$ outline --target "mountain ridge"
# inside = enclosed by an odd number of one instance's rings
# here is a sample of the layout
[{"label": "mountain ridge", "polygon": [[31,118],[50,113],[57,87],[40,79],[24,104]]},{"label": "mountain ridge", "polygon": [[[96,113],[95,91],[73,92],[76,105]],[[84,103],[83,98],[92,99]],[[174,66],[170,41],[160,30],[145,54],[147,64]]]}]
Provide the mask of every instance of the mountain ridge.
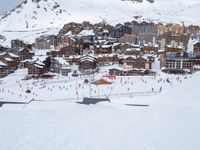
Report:
[{"label": "mountain ridge", "polygon": [[[9,43],[10,40],[15,38],[24,39],[27,41],[33,41],[33,38],[42,34],[51,34],[56,33],[62,28],[64,24],[71,22],[76,22],[80,23],[84,21],[89,21],[92,23],[97,23],[103,21],[105,21],[113,25],[136,19],[138,21],[168,22],[192,24],[199,24],[200,22],[198,15],[200,4],[197,0],[192,0],[189,2],[186,0],[178,0],[172,2],[168,2],[164,0],[157,0],[154,2],[149,2],[149,0],[127,0],[116,0],[114,4],[112,0],[100,0],[97,2],[93,0],[66,0],[26,0],[16,7],[16,8],[5,14],[0,18],[0,35],[5,36],[7,40],[3,42]],[[14,32],[17,35],[13,35]]]}]

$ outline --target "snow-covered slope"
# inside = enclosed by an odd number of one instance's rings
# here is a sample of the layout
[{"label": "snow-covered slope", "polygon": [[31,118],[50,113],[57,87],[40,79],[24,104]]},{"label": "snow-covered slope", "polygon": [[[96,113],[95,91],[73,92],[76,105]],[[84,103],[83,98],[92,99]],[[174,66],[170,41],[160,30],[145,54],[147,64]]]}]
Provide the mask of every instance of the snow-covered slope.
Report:
[{"label": "snow-covered slope", "polygon": [[[99,86],[83,84],[84,80],[79,78],[73,79],[69,79],[65,77],[61,77],[50,80],[31,80],[25,81],[21,80],[27,74],[27,70],[19,70],[3,79],[3,84],[0,84],[0,101],[28,102],[34,97],[36,101],[32,102],[27,105],[3,105],[0,109],[0,138],[1,150],[100,150],[171,150],[199,150],[200,145],[199,141],[200,137],[200,132],[199,128],[200,124],[200,103],[199,99],[200,77],[200,72],[191,75],[183,76],[168,75],[162,73],[154,78],[152,77],[121,77],[117,77],[112,85]],[[82,85],[78,88],[79,100],[82,100],[82,96],[88,96],[90,87],[92,88],[91,95],[97,97],[98,93],[97,90],[102,94],[119,94],[111,98],[111,103],[105,102],[87,106],[83,105],[78,105],[74,102],[77,101],[75,89],[79,83]],[[124,95],[127,91],[129,87],[130,92],[144,92],[151,91],[152,86],[157,91],[161,85],[164,91],[156,95],[148,95],[138,96],[134,94]],[[145,104],[150,107],[138,107],[128,106],[124,104]],[[32,89],[30,94],[25,93],[25,89]],[[167,78],[170,79],[171,83],[165,82]],[[102,68],[100,72],[104,72],[106,68]]]},{"label": "snow-covered slope", "polygon": [[81,22],[86,20],[93,23],[102,21],[104,18],[109,24],[124,23],[122,22],[133,20],[135,16],[142,16],[142,19],[167,22],[181,22],[183,21],[187,24],[200,24],[200,18],[198,17],[200,5],[200,0],[175,0],[171,1],[161,0],[157,0],[153,3],[147,2],[149,1],[144,1],[141,3],[129,1],[115,0],[113,3],[113,0],[97,0],[99,1],[91,0],[31,0],[27,0],[26,3],[21,4],[14,10],[10,12],[5,16],[0,19],[0,34],[6,36],[7,42],[14,38],[19,38],[24,39],[27,41],[33,41],[34,37],[45,33],[49,33],[56,32],[66,23],[74,21],[75,22]]}]

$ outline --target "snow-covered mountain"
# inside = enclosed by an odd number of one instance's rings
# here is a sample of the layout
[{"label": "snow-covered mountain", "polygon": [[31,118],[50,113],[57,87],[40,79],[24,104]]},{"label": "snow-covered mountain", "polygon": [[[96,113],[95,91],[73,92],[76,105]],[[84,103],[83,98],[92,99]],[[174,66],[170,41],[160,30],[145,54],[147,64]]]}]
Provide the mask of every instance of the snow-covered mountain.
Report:
[{"label": "snow-covered mountain", "polygon": [[11,11],[1,16],[0,21],[0,35],[6,36],[6,40],[3,44],[5,45],[9,43],[11,39],[20,38],[18,39],[23,39],[26,41],[32,41],[37,35],[55,33],[66,23],[74,21],[75,22],[89,21],[93,23],[98,22],[105,20],[111,24],[122,23],[128,21],[133,20],[135,16],[141,16],[141,20],[143,19],[148,20],[168,22],[185,22],[185,24],[199,24],[200,22],[199,14],[200,2],[199,0],[175,0],[171,1],[161,0],[155,0],[155,2],[147,0],[97,0],[99,1],[91,0],[26,0]]}]

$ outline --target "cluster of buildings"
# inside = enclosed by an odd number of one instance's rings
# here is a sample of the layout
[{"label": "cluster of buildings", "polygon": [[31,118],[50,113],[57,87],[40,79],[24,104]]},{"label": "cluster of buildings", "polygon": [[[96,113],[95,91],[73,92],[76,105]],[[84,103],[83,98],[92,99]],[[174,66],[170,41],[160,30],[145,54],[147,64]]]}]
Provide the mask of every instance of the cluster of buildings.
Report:
[{"label": "cluster of buildings", "polygon": [[[160,60],[160,68],[167,72],[179,73],[186,69],[191,71],[196,65],[200,65],[200,42],[197,42],[194,46],[194,53],[187,53],[188,47],[189,39],[194,38],[198,38],[198,34],[200,30],[200,27],[191,25],[187,27],[183,24],[157,24],[150,22],[139,22],[133,21],[131,22],[127,22],[123,24],[117,24],[116,26],[112,26],[105,23],[91,24],[90,22],[76,23],[71,22],[65,25],[60,31],[58,35],[43,35],[35,39],[35,42],[31,44],[27,44],[20,40],[11,40],[11,48],[5,48],[0,45],[0,73],[1,77],[8,75],[20,67],[28,68],[28,74],[31,76],[37,77],[42,75],[47,72],[55,72],[67,76],[69,72],[78,71],[82,74],[91,74],[97,71],[100,66],[114,66],[109,70],[110,74],[123,75],[137,75],[150,74],[154,73],[152,70],[152,66],[155,60]],[[38,53],[38,51],[42,52],[43,51],[48,53]]]}]

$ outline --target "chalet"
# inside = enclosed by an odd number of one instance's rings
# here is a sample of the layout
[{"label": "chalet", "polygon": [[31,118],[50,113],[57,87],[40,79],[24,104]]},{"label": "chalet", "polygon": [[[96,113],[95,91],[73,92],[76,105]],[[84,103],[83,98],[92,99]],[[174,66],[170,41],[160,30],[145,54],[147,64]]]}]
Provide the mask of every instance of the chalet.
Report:
[{"label": "chalet", "polygon": [[190,36],[197,35],[200,31],[200,26],[195,25],[191,25],[187,27],[186,28],[186,33],[190,35]]},{"label": "chalet", "polygon": [[29,61],[32,63],[27,63],[31,65],[35,63],[39,65],[41,64],[43,67],[45,71],[50,71],[51,65],[51,57],[47,55],[38,55],[40,56],[36,55],[35,55],[32,60],[28,60],[30,59],[26,60],[29,62]]},{"label": "chalet", "polygon": [[152,64],[150,60],[149,62],[149,60],[142,57],[138,57],[136,58],[132,57],[128,57],[124,59],[123,58],[122,62],[125,68],[128,69],[135,69],[133,68],[140,69],[151,69]]},{"label": "chalet", "polygon": [[38,38],[36,38],[34,44],[33,42],[33,47],[37,49],[51,49],[55,47],[56,40],[56,36],[54,35],[43,35]]},{"label": "chalet", "polygon": [[44,63],[40,62],[33,62],[28,68],[28,75],[32,77],[38,77],[45,73],[46,72],[45,65]]},{"label": "chalet", "polygon": [[167,24],[165,25],[160,23],[159,25],[158,23],[158,32],[159,34],[163,34],[170,31],[171,33],[175,35],[176,34],[183,34],[185,31],[185,27],[183,25],[177,24]]},{"label": "chalet", "polygon": [[76,64],[77,66],[79,63],[79,61],[81,57],[80,55],[72,55],[68,57],[68,61],[70,65]]},{"label": "chalet", "polygon": [[124,43],[120,45],[119,49],[122,51],[126,51],[127,49],[136,48],[134,45],[128,43]]},{"label": "chalet", "polygon": [[6,48],[1,45],[0,46],[0,53],[2,53],[6,51],[8,49]]},{"label": "chalet", "polygon": [[73,33],[68,33],[64,35],[59,35],[56,37],[55,46],[57,48],[64,47],[68,45],[76,46],[76,40],[73,38],[69,36],[68,35],[68,34],[72,34]]},{"label": "chalet", "polygon": [[183,51],[187,51],[186,50],[188,46],[189,37],[186,35],[182,34],[178,34],[174,35],[170,32],[166,33],[165,33],[161,35],[159,35],[159,49],[163,49],[161,50],[165,49],[166,44],[167,45],[171,45],[177,47],[175,46],[180,47],[178,46],[182,47]]},{"label": "chalet", "polygon": [[141,48],[129,48],[124,51],[122,52],[126,55],[133,55],[138,56],[142,54],[142,52]]},{"label": "chalet", "polygon": [[72,72],[71,71],[71,69],[70,64],[65,60],[67,59],[57,57],[55,58],[50,62],[52,62],[51,65],[51,70],[55,72],[56,73],[60,74],[64,76],[68,76],[68,73]]},{"label": "chalet", "polygon": [[7,76],[9,73],[8,72],[8,68],[7,64],[0,60],[0,78],[3,77]]},{"label": "chalet", "polygon": [[136,35],[130,34],[132,35],[125,35],[119,39],[119,42],[124,43],[128,42],[129,43],[133,43],[137,45],[139,44],[139,45],[147,43],[156,43],[158,39],[158,35],[157,34],[149,33],[145,33],[147,34]]},{"label": "chalet", "polygon": [[126,49],[131,50],[131,49],[134,50],[139,50],[141,48],[140,45],[135,45],[128,43],[114,43],[113,46],[113,50],[118,53],[124,53],[128,50]]},{"label": "chalet", "polygon": [[97,61],[95,57],[88,55],[84,56],[82,56],[79,60],[79,70],[84,73],[89,74],[95,71],[97,67]]},{"label": "chalet", "polygon": [[32,44],[24,43],[24,41],[17,39],[13,40],[11,42],[11,48],[21,48],[32,49]]},{"label": "chalet", "polygon": [[100,23],[94,24],[93,26],[95,34],[103,39],[108,39],[108,37],[113,35],[114,27],[108,24],[106,24],[102,22]]},{"label": "chalet", "polygon": [[118,62],[118,56],[114,54],[99,54],[101,55],[97,55],[97,61],[100,66],[113,64]]},{"label": "chalet", "polygon": [[33,60],[27,59],[25,60],[20,62],[20,67],[23,68],[28,68],[31,64],[32,66]]},{"label": "chalet", "polygon": [[200,55],[200,42],[199,42],[195,44],[194,45],[194,53],[198,55]]},{"label": "chalet", "polygon": [[158,45],[156,44],[152,45],[154,44],[144,44],[143,49],[141,49],[145,52],[144,53],[152,54],[150,53],[157,54],[158,52]]},{"label": "chalet", "polygon": [[123,74],[123,68],[115,67],[111,69],[109,69],[109,75],[122,76]]},{"label": "chalet", "polygon": [[16,55],[11,53],[5,52],[3,53],[1,53],[0,56],[0,60],[7,64],[7,66],[9,69],[8,73],[9,72],[10,73],[14,71],[18,68],[20,61],[19,60],[19,56]]},{"label": "chalet", "polygon": [[120,50],[121,43],[113,43],[113,46],[112,47],[115,52],[118,52],[116,51]]},{"label": "chalet", "polygon": [[179,52],[183,52],[183,48],[180,46],[167,45],[166,47],[165,45],[165,51],[166,53],[171,52],[178,53]]},{"label": "chalet", "polygon": [[15,71],[16,70],[17,70],[19,64],[17,63],[19,62],[17,62],[11,58],[9,57],[5,57],[4,59],[4,63],[5,61],[9,70],[9,73],[11,73]]},{"label": "chalet", "polygon": [[67,46],[66,46],[62,48],[61,49],[56,51],[52,51],[49,53],[47,53],[53,57],[68,57],[72,55],[78,54],[79,52],[78,48],[74,46],[70,45],[69,45]]},{"label": "chalet", "polygon": [[77,35],[73,37],[77,40],[77,41],[82,50],[80,51],[86,50],[84,49],[89,49],[93,46],[94,46],[95,39],[95,35],[94,30],[90,29],[92,30],[83,30]]},{"label": "chalet", "polygon": [[131,28],[129,26],[120,24],[117,24],[114,29],[114,37],[119,38],[125,35],[126,34],[131,34]]},{"label": "chalet", "polygon": [[32,59],[32,55],[30,51],[28,49],[24,48],[11,48],[9,49],[5,52],[9,53],[19,56],[19,58],[21,61],[27,59]]},{"label": "chalet", "polygon": [[98,54],[111,54],[112,52],[112,45],[97,45],[95,48],[95,53]]},{"label": "chalet", "polygon": [[17,40],[12,40],[11,43],[11,48],[24,48],[25,47],[25,43],[23,41],[16,39]]}]

